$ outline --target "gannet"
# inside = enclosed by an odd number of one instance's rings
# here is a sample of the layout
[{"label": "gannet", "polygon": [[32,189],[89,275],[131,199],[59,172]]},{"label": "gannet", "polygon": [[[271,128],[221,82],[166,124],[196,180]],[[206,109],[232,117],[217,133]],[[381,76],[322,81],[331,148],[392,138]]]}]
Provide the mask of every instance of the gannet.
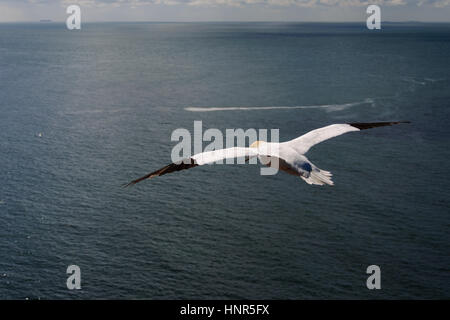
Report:
[{"label": "gannet", "polygon": [[199,153],[191,157],[175,163],[170,164],[124,185],[126,187],[137,183],[143,180],[152,178],[174,172],[220,161],[233,158],[241,158],[245,157],[246,161],[257,156],[261,163],[270,167],[275,167],[280,170],[290,174],[301,178],[307,183],[311,185],[334,185],[331,172],[319,168],[306,158],[305,155],[313,146],[321,142],[348,132],[359,131],[371,128],[394,125],[402,123],[409,123],[409,121],[395,121],[393,122],[355,123],[332,124],[309,132],[292,140],[280,143],[260,141],[256,141],[248,147],[235,147]]}]

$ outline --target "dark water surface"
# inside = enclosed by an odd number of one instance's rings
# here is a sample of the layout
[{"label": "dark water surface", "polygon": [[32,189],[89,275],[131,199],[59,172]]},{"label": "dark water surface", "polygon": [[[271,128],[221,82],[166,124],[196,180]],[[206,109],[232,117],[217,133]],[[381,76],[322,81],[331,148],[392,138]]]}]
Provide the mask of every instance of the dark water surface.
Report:
[{"label": "dark water surface", "polygon": [[[128,298],[289,298],[450,298],[450,221],[449,217],[450,165],[450,24],[385,24],[380,32],[367,30],[361,24],[206,23],[192,24],[152,23],[124,24],[84,24],[81,31],[67,31],[63,24],[0,24],[0,298]],[[203,128],[280,128],[280,140],[288,140],[312,129],[333,123],[393,120],[412,120],[412,124],[348,134],[314,147],[307,156],[313,163],[334,173],[335,187],[309,186],[300,179],[284,174],[261,176],[257,166],[206,166],[162,177],[126,190],[120,185],[170,162],[171,132],[177,128],[193,129],[193,120],[203,120]],[[251,107],[255,106],[313,106],[305,109],[235,110],[208,112],[190,112],[185,107]],[[69,291],[66,287],[66,267],[72,263],[81,266],[82,291]],[[366,267],[373,264],[381,266],[382,290],[369,291],[366,287]]]}]

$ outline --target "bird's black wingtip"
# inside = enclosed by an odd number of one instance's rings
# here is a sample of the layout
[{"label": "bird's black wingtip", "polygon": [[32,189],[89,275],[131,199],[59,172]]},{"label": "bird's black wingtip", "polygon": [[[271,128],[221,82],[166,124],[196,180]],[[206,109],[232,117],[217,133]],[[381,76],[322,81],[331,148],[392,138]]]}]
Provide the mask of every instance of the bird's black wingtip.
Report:
[{"label": "bird's black wingtip", "polygon": [[348,124],[358,129],[362,130],[384,126],[390,126],[403,123],[412,123],[409,121],[392,121],[388,122],[382,122],[362,123],[350,123]]},{"label": "bird's black wingtip", "polygon": [[127,188],[134,185],[136,183],[133,181],[131,182],[122,184],[121,187],[123,188]]}]

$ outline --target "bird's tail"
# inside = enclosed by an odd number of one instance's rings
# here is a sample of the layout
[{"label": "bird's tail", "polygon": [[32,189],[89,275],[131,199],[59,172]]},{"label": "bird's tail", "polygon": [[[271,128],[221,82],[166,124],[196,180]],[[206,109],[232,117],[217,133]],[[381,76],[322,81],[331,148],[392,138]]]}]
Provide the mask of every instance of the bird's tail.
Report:
[{"label": "bird's tail", "polygon": [[332,173],[328,171],[323,170],[313,166],[312,170],[311,171],[307,177],[305,176],[301,176],[301,178],[306,181],[305,182],[309,184],[320,185],[328,185],[333,186],[334,184],[331,177],[332,177]]}]

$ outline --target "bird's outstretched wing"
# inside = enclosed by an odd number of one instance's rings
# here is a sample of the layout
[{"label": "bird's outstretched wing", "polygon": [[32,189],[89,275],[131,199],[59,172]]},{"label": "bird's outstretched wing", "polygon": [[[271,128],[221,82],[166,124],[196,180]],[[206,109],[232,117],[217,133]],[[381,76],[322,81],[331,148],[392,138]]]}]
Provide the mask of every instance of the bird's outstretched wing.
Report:
[{"label": "bird's outstretched wing", "polygon": [[188,169],[201,165],[210,164],[228,159],[243,158],[244,156],[247,162],[248,159],[258,155],[257,149],[253,148],[245,148],[235,147],[233,148],[229,148],[205,152],[197,154],[191,157],[175,163],[172,163],[166,166],[148,174],[132,181],[123,186],[126,187],[133,185],[144,180],[163,175],[177,171]]},{"label": "bird's outstretched wing", "polygon": [[364,130],[366,129],[384,126],[389,126],[402,123],[409,123],[409,121],[397,121],[393,122],[385,122],[363,123],[334,124],[321,128],[313,130],[295,139],[283,143],[281,144],[294,149],[301,154],[305,154],[313,146],[321,142],[348,132]]}]

